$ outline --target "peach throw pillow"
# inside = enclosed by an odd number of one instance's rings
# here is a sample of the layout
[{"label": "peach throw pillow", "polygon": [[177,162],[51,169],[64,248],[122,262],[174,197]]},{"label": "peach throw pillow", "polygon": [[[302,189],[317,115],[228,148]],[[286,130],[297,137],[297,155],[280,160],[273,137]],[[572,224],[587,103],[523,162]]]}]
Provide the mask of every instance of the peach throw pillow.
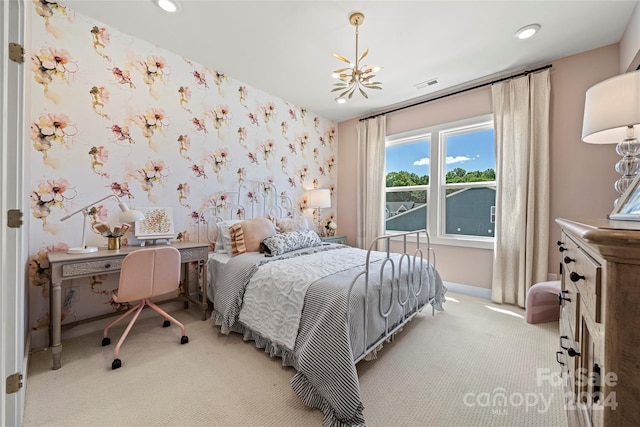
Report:
[{"label": "peach throw pillow", "polygon": [[276,234],[276,229],[274,224],[269,220],[265,218],[256,218],[247,220],[234,224],[229,228],[231,239],[231,245],[232,257],[247,252],[259,252],[260,244],[264,238],[272,236]]}]

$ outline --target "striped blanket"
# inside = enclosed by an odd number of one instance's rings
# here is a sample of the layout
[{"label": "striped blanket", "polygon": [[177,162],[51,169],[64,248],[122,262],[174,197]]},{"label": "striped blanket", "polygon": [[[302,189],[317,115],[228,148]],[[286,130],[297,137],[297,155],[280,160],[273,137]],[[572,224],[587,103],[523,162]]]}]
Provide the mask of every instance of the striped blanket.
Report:
[{"label": "striped blanket", "polygon": [[[348,304],[347,297],[348,288],[354,277],[364,269],[367,251],[340,245],[331,245],[304,249],[272,258],[265,258],[263,254],[249,253],[232,258],[216,280],[213,297],[214,309],[213,316],[223,333],[234,331],[244,334],[245,340],[254,340],[257,346],[274,355],[282,358],[283,364],[293,366],[297,372],[291,383],[296,394],[309,406],[319,408],[324,414],[323,426],[360,426],[365,424],[358,379],[354,358],[364,352],[363,331],[363,306],[364,286],[358,286]],[[330,274],[318,275],[312,273],[313,280],[305,287],[304,300],[293,351],[265,334],[259,333],[241,322],[245,291],[255,273],[266,265],[293,258],[319,253],[324,258],[330,253],[339,258],[348,253],[352,259],[354,251],[360,252],[361,262],[341,269],[332,269]],[[423,269],[423,282],[426,287],[420,295],[420,301],[410,301],[409,306],[414,309],[430,302],[436,309],[441,310],[446,290],[434,269],[430,267]],[[370,316],[367,332],[367,346],[380,337],[385,326],[383,321]],[[378,301],[377,290],[378,273],[370,276],[369,293],[377,314]],[[352,311],[351,324],[347,325],[346,306]],[[397,323],[401,320],[398,313],[391,321]]]}]

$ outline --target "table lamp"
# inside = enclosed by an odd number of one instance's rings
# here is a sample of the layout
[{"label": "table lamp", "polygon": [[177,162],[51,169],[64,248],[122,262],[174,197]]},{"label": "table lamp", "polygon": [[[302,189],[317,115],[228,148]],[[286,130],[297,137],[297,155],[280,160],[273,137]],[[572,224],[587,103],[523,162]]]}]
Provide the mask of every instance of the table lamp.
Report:
[{"label": "table lamp", "polygon": [[313,189],[308,191],[307,206],[316,210],[317,225],[318,229],[318,233],[322,234],[321,229],[321,220],[320,209],[325,208],[331,207],[330,189]]},{"label": "table lamp", "polygon": [[82,243],[80,247],[72,247],[67,250],[67,253],[72,254],[79,254],[97,252],[98,248],[94,246],[86,246],[85,241],[86,219],[89,214],[89,208],[107,199],[112,197],[116,199],[122,212],[119,217],[119,221],[125,223],[129,223],[142,220],[145,218],[144,214],[141,212],[133,209],[129,209],[129,207],[115,195],[111,194],[103,198],[91,203],[76,211],[61,218],[60,221],[64,221],[81,212],[83,213]]},{"label": "table lamp", "polygon": [[[636,157],[640,152],[640,144],[637,138],[640,133],[640,71],[634,71],[617,76],[596,84],[586,92],[582,136],[582,140],[587,143],[600,144],[617,143],[616,152],[623,157],[615,165],[615,170],[623,176],[616,181],[614,188],[622,195],[640,170],[640,160]],[[620,200],[619,196],[614,203],[615,206]]]}]

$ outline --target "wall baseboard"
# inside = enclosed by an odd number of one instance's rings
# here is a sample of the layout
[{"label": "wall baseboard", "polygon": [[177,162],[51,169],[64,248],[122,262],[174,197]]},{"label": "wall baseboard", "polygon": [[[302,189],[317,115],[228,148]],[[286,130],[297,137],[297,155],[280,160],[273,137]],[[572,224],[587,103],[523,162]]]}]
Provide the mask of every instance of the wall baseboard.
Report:
[{"label": "wall baseboard", "polygon": [[451,282],[443,281],[444,284],[447,289],[453,292],[489,300],[491,299],[491,289],[483,288]]}]

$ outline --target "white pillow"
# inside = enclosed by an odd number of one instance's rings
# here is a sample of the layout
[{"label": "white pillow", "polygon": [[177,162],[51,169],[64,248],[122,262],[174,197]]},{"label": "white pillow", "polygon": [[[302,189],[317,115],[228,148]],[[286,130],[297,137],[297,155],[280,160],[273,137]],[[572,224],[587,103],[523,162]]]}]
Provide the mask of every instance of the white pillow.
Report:
[{"label": "white pillow", "polygon": [[229,228],[233,225],[242,221],[243,220],[228,220],[215,223],[218,228],[218,234],[215,246],[215,252],[222,253],[226,253],[231,256],[232,254],[231,242],[231,238]]},{"label": "white pillow", "polygon": [[306,217],[301,216],[294,218],[276,218],[274,221],[278,232],[282,233],[294,231],[305,230],[309,230],[308,222]]}]

